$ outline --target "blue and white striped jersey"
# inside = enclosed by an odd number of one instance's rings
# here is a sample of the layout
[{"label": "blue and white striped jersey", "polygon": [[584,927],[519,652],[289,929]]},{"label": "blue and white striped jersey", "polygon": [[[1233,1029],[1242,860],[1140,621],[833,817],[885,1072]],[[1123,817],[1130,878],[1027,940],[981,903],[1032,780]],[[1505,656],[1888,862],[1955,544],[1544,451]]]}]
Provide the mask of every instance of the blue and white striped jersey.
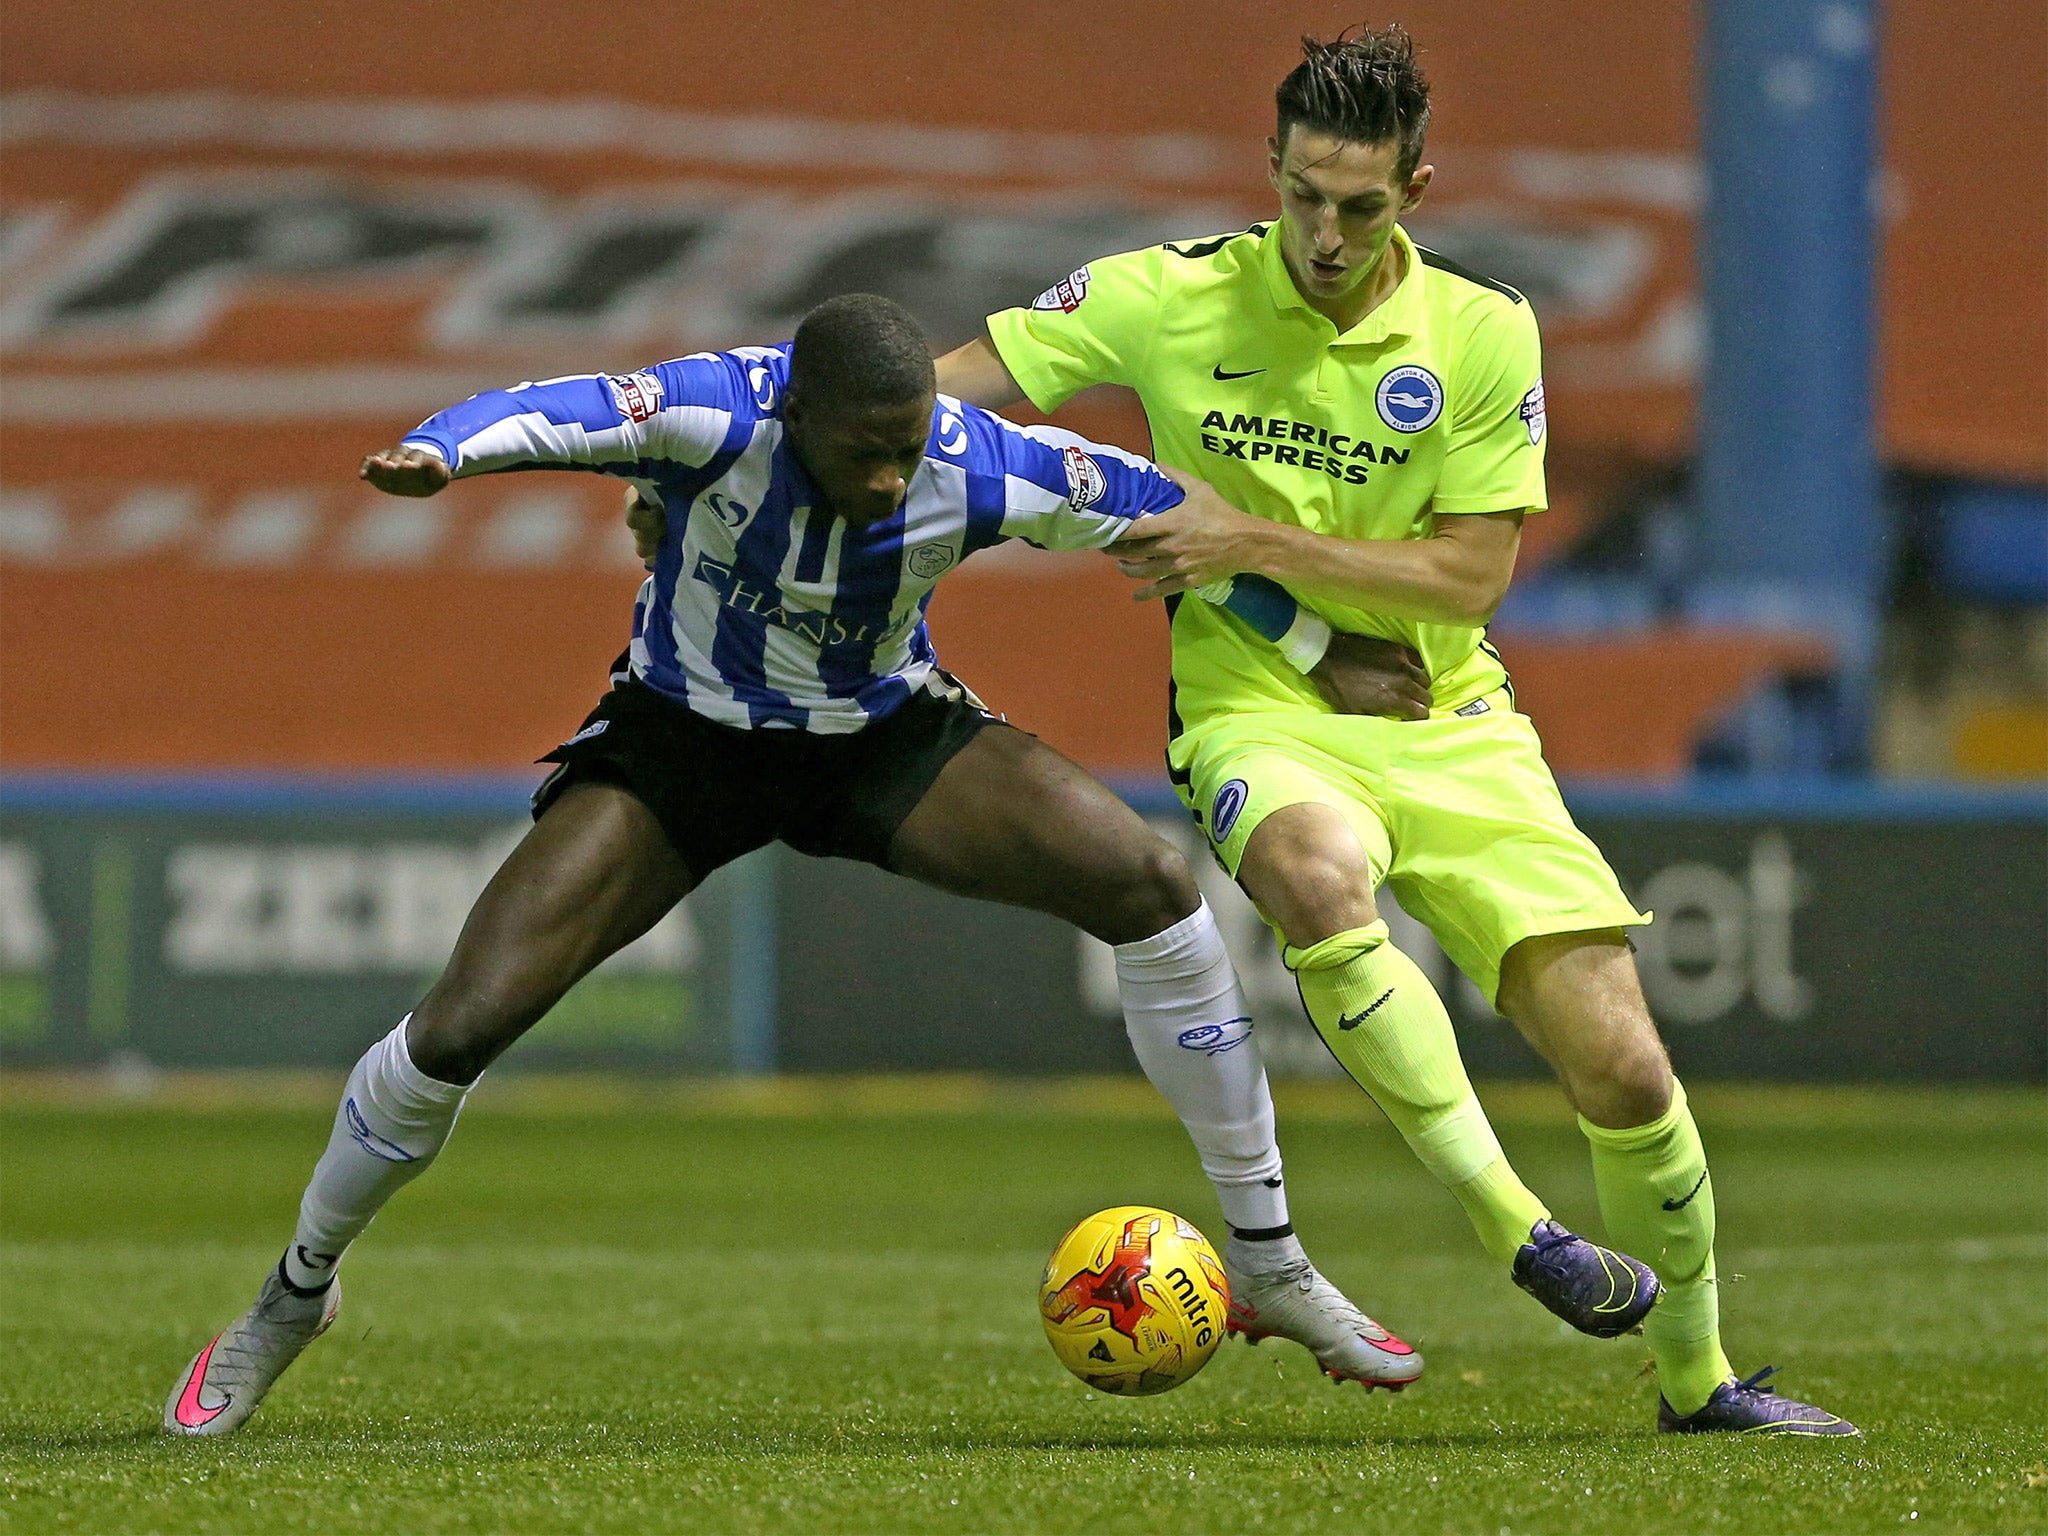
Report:
[{"label": "blue and white striped jersey", "polygon": [[1056,550],[1102,549],[1140,517],[1179,504],[1183,493],[1146,460],[1051,427],[1023,427],[943,395],[935,407],[925,458],[895,515],[868,528],[854,528],[825,509],[787,440],[782,414],[791,348],[787,344],[689,356],[627,376],[568,377],[483,393],[432,417],[403,441],[437,453],[460,476],[548,467],[590,469],[632,481],[668,510],[665,538],[636,604],[629,664],[635,677],[696,712],[730,726],[846,734],[890,713],[921,687],[945,690],[924,613],[936,581],[977,551],[1014,538]]}]

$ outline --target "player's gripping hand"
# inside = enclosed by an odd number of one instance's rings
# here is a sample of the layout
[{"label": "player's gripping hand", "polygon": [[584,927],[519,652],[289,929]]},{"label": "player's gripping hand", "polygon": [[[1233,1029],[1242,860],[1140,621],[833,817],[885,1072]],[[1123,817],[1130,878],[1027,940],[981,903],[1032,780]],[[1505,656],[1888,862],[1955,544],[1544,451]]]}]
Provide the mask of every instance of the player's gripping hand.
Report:
[{"label": "player's gripping hand", "polygon": [[1433,702],[1429,676],[1418,654],[1408,647],[1376,637],[1340,632],[1333,634],[1323,659],[1308,675],[1322,697],[1337,713],[1414,720],[1428,719]]},{"label": "player's gripping hand", "polygon": [[1230,576],[1259,569],[1258,547],[1275,525],[1230,506],[1209,484],[1163,465],[1160,472],[1182,488],[1186,497],[1179,505],[1143,518],[1109,548],[1123,574],[1144,583],[1133,595],[1139,601],[1161,598],[1207,586]]},{"label": "player's gripping hand", "polygon": [[633,538],[636,555],[648,569],[652,570],[666,529],[665,509],[660,505],[647,499],[637,487],[628,487],[624,505],[626,523]]},{"label": "player's gripping hand", "polygon": [[396,447],[367,455],[359,467],[359,477],[381,491],[395,495],[414,497],[430,497],[447,486],[452,477],[449,466],[436,455],[418,448]]}]

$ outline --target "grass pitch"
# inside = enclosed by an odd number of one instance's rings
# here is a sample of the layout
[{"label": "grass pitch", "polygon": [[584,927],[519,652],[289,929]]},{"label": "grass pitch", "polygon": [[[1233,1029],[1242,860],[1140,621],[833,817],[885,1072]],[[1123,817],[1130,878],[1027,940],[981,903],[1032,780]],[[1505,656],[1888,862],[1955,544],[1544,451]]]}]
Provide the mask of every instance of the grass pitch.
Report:
[{"label": "grass pitch", "polygon": [[[345,1310],[236,1439],[171,1442],[155,1428],[170,1382],[195,1349],[244,1305],[288,1235],[300,1185],[326,1133],[334,1083],[109,1104],[18,1081],[5,1094],[0,1240],[0,1529],[129,1531],[1209,1531],[1536,1532],[2048,1530],[2048,1125],[2040,1093],[1695,1091],[1717,1177],[1728,1339],[1739,1369],[1777,1362],[1785,1387],[1860,1421],[1866,1441],[1660,1441],[1642,1343],[1571,1336],[1485,1263],[1456,1209],[1348,1086],[1283,1091],[1281,1121],[1297,1223],[1323,1268],[1429,1356],[1429,1375],[1402,1397],[1329,1387],[1298,1347],[1230,1345],[1185,1389],[1135,1403],[1093,1395],[1058,1369],[1040,1333],[1032,1297],[1044,1253],[1073,1219],[1105,1204],[1155,1202],[1221,1227],[1189,1148],[1141,1084],[999,1090],[975,1083],[601,1090],[503,1079],[481,1091],[438,1167],[396,1200],[347,1262]],[[1508,1151],[1563,1219],[1597,1229],[1584,1147],[1552,1091],[1489,1094]]]}]

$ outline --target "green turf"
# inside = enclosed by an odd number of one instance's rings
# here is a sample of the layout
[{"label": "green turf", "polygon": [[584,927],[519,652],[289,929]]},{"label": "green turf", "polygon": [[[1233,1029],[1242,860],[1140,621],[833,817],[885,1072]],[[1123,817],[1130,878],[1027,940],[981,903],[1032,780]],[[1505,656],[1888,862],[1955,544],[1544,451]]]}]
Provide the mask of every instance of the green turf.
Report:
[{"label": "green turf", "polygon": [[[174,1443],[156,1432],[164,1393],[192,1351],[244,1304],[281,1245],[327,1114],[291,1096],[259,1107],[68,1104],[15,1091],[0,1116],[0,1529],[204,1531],[1233,1531],[1310,1532],[2012,1531],[2048,1529],[2048,1141],[2038,1092],[1821,1095],[1702,1090],[1694,1095],[1716,1165],[1730,1346],[1740,1368],[1777,1362],[1784,1386],[1861,1421],[1864,1442],[1660,1441],[1640,1342],[1571,1337],[1484,1263],[1452,1203],[1338,1089],[1282,1098],[1296,1217],[1324,1269],[1429,1355],[1429,1376],[1401,1397],[1328,1387],[1292,1346],[1229,1347],[1186,1389],[1138,1403],[1095,1396],[1056,1368],[1031,1304],[1043,1253],[1074,1218],[1109,1203],[1160,1202],[1214,1228],[1214,1209],[1174,1124],[1125,1095],[958,1096],[936,1113],[829,1103],[824,1115],[751,1112],[649,1094],[614,1109],[506,1084],[478,1096],[442,1164],[398,1200],[348,1262],[344,1313],[238,1439]],[[1584,1147],[1551,1100],[1512,1094],[1496,1110],[1510,1154],[1566,1220],[1594,1224]]]}]

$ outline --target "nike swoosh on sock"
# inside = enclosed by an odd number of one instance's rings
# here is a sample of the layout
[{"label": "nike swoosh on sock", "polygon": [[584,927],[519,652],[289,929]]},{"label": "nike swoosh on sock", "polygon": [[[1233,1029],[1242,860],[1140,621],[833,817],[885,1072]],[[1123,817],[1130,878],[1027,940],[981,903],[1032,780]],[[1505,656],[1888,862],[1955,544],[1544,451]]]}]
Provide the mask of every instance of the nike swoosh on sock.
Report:
[{"label": "nike swoosh on sock", "polygon": [[1662,1208],[1668,1212],[1676,1212],[1688,1205],[1699,1192],[1708,1178],[1708,1171],[1703,1170],[1698,1181],[1684,1197],[1675,1201],[1667,1198],[1662,1203]]},{"label": "nike swoosh on sock", "polygon": [[1389,1000],[1394,989],[1390,987],[1378,999],[1356,1014],[1340,1016],[1339,1027],[1341,1031],[1348,1031],[1356,1028]]}]

